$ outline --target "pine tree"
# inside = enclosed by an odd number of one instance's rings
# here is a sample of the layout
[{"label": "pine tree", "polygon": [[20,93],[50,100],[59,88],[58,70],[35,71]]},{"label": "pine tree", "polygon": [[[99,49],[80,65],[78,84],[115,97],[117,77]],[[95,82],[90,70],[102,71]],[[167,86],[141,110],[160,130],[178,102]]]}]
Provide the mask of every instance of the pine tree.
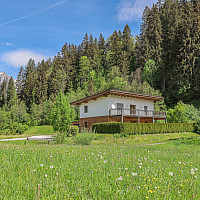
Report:
[{"label": "pine tree", "polygon": [[16,98],[16,93],[15,84],[13,79],[12,76],[9,80],[8,84],[7,93],[7,103],[9,107],[14,106],[12,105],[16,104],[17,98],[16,100],[17,96]]}]

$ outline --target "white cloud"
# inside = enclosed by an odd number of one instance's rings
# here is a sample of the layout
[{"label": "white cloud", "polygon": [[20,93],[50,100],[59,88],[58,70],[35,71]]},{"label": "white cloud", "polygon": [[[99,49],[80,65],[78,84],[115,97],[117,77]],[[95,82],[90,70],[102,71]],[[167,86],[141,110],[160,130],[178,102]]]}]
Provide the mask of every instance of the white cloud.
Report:
[{"label": "white cloud", "polygon": [[146,6],[151,7],[155,2],[156,4],[157,0],[121,0],[121,1],[118,6],[118,11],[117,18],[119,22],[126,22],[137,21],[135,20],[141,19],[144,9]]},{"label": "white cloud", "polygon": [[6,64],[14,67],[18,67],[27,65],[28,62],[30,58],[34,59],[36,64],[42,60],[43,59],[47,60],[50,56],[40,54],[30,50],[22,49],[18,49],[18,50],[6,52],[1,55],[1,62],[5,63]]},{"label": "white cloud", "polygon": [[6,46],[14,46],[14,44],[10,42],[6,42]]}]

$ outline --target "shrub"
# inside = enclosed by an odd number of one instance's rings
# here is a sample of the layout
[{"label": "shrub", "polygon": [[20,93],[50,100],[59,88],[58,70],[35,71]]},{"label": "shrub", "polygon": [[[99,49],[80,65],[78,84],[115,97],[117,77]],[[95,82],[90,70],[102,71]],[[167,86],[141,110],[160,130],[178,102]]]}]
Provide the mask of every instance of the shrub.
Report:
[{"label": "shrub", "polygon": [[102,123],[94,124],[92,127],[93,131],[94,131],[97,133],[112,133],[110,134],[122,133],[131,135],[138,134],[149,134],[166,133],[185,132],[193,132],[194,130],[194,124],[192,123],[146,123],[124,123],[114,122],[108,123],[110,122],[106,123]]},{"label": "shrub", "polygon": [[74,138],[74,142],[75,144],[86,145],[90,145],[92,141],[94,138],[94,134],[92,133],[81,133],[77,134]]},{"label": "shrub", "polygon": [[70,132],[72,136],[76,136],[79,132],[79,128],[76,126],[71,126],[70,131]]},{"label": "shrub", "polygon": [[196,123],[194,127],[194,132],[200,134],[200,121]]},{"label": "shrub", "polygon": [[24,125],[20,123],[15,122],[11,124],[10,123],[9,130],[9,134],[16,135],[21,135],[22,134],[28,129],[28,125]]}]

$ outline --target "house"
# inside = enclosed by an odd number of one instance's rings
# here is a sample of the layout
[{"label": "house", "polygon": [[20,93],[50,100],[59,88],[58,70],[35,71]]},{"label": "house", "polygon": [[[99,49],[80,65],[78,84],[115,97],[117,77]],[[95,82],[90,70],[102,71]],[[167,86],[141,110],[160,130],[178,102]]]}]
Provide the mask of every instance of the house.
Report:
[{"label": "house", "polygon": [[116,90],[107,90],[100,93],[72,102],[71,105],[80,105],[80,115],[79,128],[91,128],[92,124],[96,123],[105,122],[114,122],[135,123],[153,123],[157,120],[166,120],[166,112],[160,111],[154,111],[154,102],[160,101],[164,99],[163,97],[153,96],[122,91]]}]

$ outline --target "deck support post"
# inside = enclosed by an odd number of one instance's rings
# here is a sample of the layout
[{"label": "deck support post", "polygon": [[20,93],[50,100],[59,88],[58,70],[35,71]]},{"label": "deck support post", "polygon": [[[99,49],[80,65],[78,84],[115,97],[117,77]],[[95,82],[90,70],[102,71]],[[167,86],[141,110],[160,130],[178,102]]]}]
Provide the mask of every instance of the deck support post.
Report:
[{"label": "deck support post", "polygon": [[140,119],[138,115],[137,119],[138,117],[138,123],[140,123]]},{"label": "deck support post", "polygon": [[167,118],[165,118],[165,123],[167,123]]},{"label": "deck support post", "polygon": [[153,116],[152,121],[152,123],[155,123],[155,120]]},{"label": "deck support post", "polygon": [[121,110],[121,121],[123,124],[124,119],[123,121],[123,107]]}]

